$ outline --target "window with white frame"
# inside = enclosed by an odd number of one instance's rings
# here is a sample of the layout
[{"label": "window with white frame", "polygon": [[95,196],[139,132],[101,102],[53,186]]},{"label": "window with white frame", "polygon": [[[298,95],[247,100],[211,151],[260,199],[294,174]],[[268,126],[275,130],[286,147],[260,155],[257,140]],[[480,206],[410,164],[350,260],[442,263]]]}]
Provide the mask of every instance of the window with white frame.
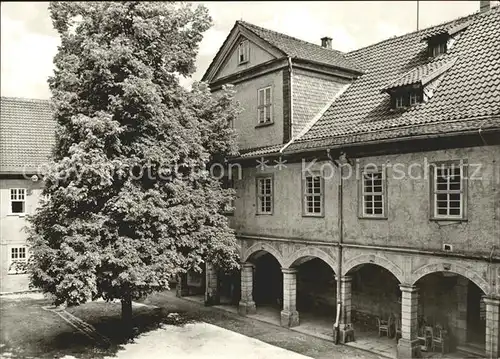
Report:
[{"label": "window with white frame", "polygon": [[238,64],[243,64],[248,62],[249,60],[249,41],[247,40],[243,40],[239,43],[238,48]]},{"label": "window with white frame", "polygon": [[22,273],[25,271],[24,267],[27,261],[27,252],[26,247],[22,246],[18,246],[20,247],[10,247],[10,258],[9,273]]},{"label": "window with white frame", "polygon": [[404,101],[404,97],[403,95],[399,95],[395,97],[395,107],[396,109],[403,108],[405,106]]},{"label": "window with white frame", "polygon": [[[225,176],[221,178],[221,187],[224,189],[233,189],[234,191],[234,183],[233,179],[228,176]],[[224,209],[224,213],[227,214],[234,214],[235,200],[234,195],[227,208]]]},{"label": "window with white frame", "polygon": [[267,87],[258,90],[258,124],[271,123],[272,121],[272,91],[271,87]]},{"label": "window with white frame", "polygon": [[419,100],[420,100],[419,94],[416,92],[410,92],[409,97],[409,103],[410,105],[414,105],[420,102]]},{"label": "window with white frame", "polygon": [[272,214],[273,210],[273,176],[266,176],[264,177],[257,177],[257,214]]},{"label": "window with white frame", "polygon": [[435,57],[440,55],[446,53],[446,42],[442,41],[444,42],[440,42],[432,44],[431,47],[432,56]]},{"label": "window with white frame", "polygon": [[361,208],[362,208],[361,215],[364,217],[385,217],[386,213],[385,204],[386,197],[385,188],[385,181],[386,179],[382,170],[376,170],[372,171],[365,171],[362,176],[361,191],[361,201],[362,199]]},{"label": "window with white frame", "polygon": [[322,176],[318,173],[319,174],[311,174],[305,177],[303,181],[303,215],[308,216],[323,216],[324,200],[324,184]]},{"label": "window with white frame", "polygon": [[12,214],[25,214],[26,206],[25,200],[26,194],[26,189],[22,188],[14,188],[10,189],[10,209]]},{"label": "window with white frame", "polygon": [[436,164],[432,167],[433,171],[432,195],[433,213],[433,217],[437,219],[465,219],[466,189],[466,177],[465,173],[466,167],[463,163],[452,162]]}]

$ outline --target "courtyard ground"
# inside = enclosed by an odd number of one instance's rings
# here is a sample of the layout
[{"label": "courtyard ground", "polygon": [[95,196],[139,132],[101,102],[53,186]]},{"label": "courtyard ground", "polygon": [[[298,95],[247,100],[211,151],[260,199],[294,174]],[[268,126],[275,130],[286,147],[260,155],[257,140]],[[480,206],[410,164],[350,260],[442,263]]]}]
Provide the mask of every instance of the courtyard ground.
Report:
[{"label": "courtyard ground", "polygon": [[[279,359],[284,358],[297,359],[309,357],[316,358],[378,358],[375,355],[344,346],[337,346],[330,342],[256,320],[201,306],[196,303],[177,298],[170,292],[154,294],[134,307],[134,321],[136,336],[131,342],[126,342],[121,334],[119,317],[120,311],[120,303],[91,302],[78,307],[68,308],[63,312],[52,311],[48,300],[41,298],[36,299],[23,296],[12,298],[6,296],[0,298],[1,333],[0,338],[0,356],[6,358],[118,358],[122,359],[143,358],[170,358],[177,359],[246,358]],[[95,331],[94,335],[89,332],[89,328]]]}]

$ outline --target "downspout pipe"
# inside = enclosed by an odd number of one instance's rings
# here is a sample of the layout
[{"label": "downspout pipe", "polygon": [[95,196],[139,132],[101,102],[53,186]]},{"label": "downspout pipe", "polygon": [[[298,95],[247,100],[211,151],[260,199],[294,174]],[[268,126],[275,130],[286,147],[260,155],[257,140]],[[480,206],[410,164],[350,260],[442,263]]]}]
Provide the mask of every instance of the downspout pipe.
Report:
[{"label": "downspout pipe", "polygon": [[343,166],[339,165],[340,159],[340,155],[338,160],[333,158],[330,152],[330,149],[327,149],[327,156],[333,164],[335,164],[339,170],[338,199],[338,225],[339,231],[337,251],[336,289],[337,307],[336,320],[334,324],[334,340],[335,344],[339,344],[340,340],[340,319],[342,308],[341,286],[342,264],[342,253],[343,231]]}]

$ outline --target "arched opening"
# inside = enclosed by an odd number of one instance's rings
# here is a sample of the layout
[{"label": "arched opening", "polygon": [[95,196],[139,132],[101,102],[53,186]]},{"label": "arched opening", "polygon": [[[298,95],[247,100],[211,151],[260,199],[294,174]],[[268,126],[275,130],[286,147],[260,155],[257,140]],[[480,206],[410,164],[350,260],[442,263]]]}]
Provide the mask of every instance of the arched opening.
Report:
[{"label": "arched opening", "polygon": [[300,325],[303,327],[314,327],[315,331],[320,331],[330,338],[332,331],[332,323],[335,322],[336,310],[336,286],[335,274],[331,266],[321,259],[314,257],[303,257],[293,262],[293,268],[297,269],[296,278],[296,292],[297,310],[300,314]]},{"label": "arched opening", "polygon": [[356,342],[367,342],[373,347],[373,351],[386,356],[395,357],[397,349],[397,337],[396,329],[400,323],[401,313],[401,297],[400,282],[396,276],[389,270],[377,264],[369,263],[363,263],[356,266],[349,270],[346,275],[351,277],[351,319],[355,332]]},{"label": "arched opening", "polygon": [[281,266],[277,259],[267,251],[261,250],[256,252],[255,252],[250,256],[249,261],[254,264],[253,297],[255,304],[257,308],[267,308],[276,311],[282,310],[283,294],[283,281],[282,277]]},{"label": "arched opening", "polygon": [[434,272],[426,275],[417,280],[415,284],[419,290],[419,303],[418,307],[419,329],[426,327],[431,327],[435,336],[442,332],[446,339],[446,350],[461,352],[465,354],[473,353],[477,355],[484,355],[485,351],[486,323],[486,307],[483,300],[485,293],[473,282],[460,274],[447,271],[445,272]]},{"label": "arched opening", "polygon": [[217,274],[218,284],[218,289],[220,297],[220,304],[223,305],[237,306],[241,298],[241,275],[239,270],[235,269],[236,270],[228,271],[219,270]]}]

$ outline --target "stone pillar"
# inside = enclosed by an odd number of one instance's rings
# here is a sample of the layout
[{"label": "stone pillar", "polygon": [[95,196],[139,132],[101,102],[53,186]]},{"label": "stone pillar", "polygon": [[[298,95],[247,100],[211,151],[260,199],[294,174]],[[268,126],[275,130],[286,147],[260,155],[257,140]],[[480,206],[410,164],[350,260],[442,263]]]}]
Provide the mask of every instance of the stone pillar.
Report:
[{"label": "stone pillar", "polygon": [[253,300],[253,269],[254,267],[252,263],[246,262],[241,264],[241,299],[239,303],[238,309],[239,315],[256,314],[256,309],[255,303]]},{"label": "stone pillar", "polygon": [[189,295],[189,288],[187,282],[187,273],[182,273],[177,276],[176,295],[177,297],[181,297]]},{"label": "stone pillar", "polygon": [[340,310],[339,327],[339,332],[340,336],[339,341],[342,343],[346,343],[354,340],[354,330],[352,324],[351,316],[352,308],[352,292],[351,288],[352,284],[352,276],[341,276],[340,278],[336,275],[336,280],[341,282],[340,287],[340,298],[342,305]]},{"label": "stone pillar", "polygon": [[401,300],[402,300],[401,309],[401,331],[402,337],[399,339],[397,349],[397,357],[406,359],[415,358],[420,358],[421,355],[419,342],[417,338],[418,322],[417,312],[418,308],[418,290],[415,286],[399,285],[402,293]]},{"label": "stone pillar", "polygon": [[281,312],[281,325],[285,327],[293,327],[299,325],[299,314],[296,309],[296,269],[288,268],[282,268],[283,278],[283,309]]},{"label": "stone pillar", "polygon": [[459,276],[455,288],[456,297],[457,301],[457,307],[456,322],[455,333],[457,344],[465,344],[467,340],[467,319],[468,285],[468,281],[465,277]]},{"label": "stone pillar", "polygon": [[499,311],[500,305],[500,298],[489,298],[487,297],[483,299],[486,305],[486,358],[493,358],[497,359],[500,355],[500,350],[499,346],[500,340],[500,330],[499,332],[500,319]]},{"label": "stone pillar", "polygon": [[220,304],[219,288],[218,281],[218,276],[216,268],[212,264],[207,262],[205,266],[205,304],[207,306]]}]

